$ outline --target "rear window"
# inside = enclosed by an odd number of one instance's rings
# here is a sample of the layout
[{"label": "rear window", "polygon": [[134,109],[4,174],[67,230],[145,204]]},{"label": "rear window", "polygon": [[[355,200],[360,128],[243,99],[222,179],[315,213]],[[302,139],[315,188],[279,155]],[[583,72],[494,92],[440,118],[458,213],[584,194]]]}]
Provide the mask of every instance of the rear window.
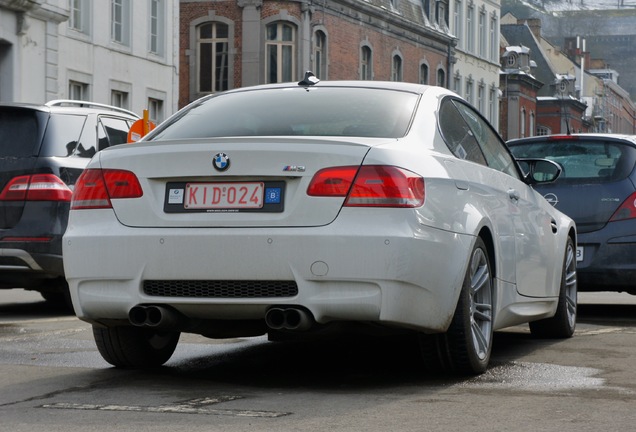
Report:
[{"label": "rear window", "polygon": [[348,136],[397,138],[405,135],[419,96],[414,93],[379,89],[319,87],[309,88],[293,88],[257,90],[220,94],[184,110],[180,115],[160,128],[151,139],[178,139],[239,136],[299,136]]},{"label": "rear window", "polygon": [[47,114],[35,110],[15,108],[6,109],[0,110],[0,153],[4,156],[21,157],[25,157],[37,155],[39,145],[41,141],[41,133],[46,122]]},{"label": "rear window", "polygon": [[61,114],[51,114],[46,130],[44,144],[41,152],[41,156],[69,156],[73,154],[78,144],[83,127],[86,120],[86,115],[79,115]]},{"label": "rear window", "polygon": [[544,158],[557,162],[563,167],[563,171],[557,182],[574,182],[589,181],[593,182],[616,181],[626,178],[633,170],[636,159],[636,148],[617,142],[598,140],[568,140],[558,141],[554,140],[512,145],[511,150],[516,158]]}]

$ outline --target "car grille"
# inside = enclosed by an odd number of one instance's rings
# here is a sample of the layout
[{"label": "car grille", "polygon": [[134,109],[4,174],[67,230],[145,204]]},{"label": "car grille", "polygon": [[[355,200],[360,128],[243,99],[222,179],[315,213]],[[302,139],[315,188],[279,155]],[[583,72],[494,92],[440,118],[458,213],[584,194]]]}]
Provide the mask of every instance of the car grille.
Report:
[{"label": "car grille", "polygon": [[171,297],[206,298],[265,298],[292,297],[298,294],[298,288],[295,281],[262,281],[240,280],[145,280],[143,289],[145,294],[150,296]]}]

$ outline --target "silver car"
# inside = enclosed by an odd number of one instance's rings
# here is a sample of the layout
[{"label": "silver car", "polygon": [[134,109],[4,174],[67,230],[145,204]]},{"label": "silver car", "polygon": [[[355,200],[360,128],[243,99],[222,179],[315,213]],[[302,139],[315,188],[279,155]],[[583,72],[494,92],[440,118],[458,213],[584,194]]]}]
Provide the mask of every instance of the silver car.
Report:
[{"label": "silver car", "polygon": [[569,337],[574,333],[577,301],[575,256],[576,230],[574,222],[547,203],[529,184],[555,180],[560,166],[545,160],[526,160],[532,171],[525,177],[497,133],[479,113],[455,94],[443,88],[395,82],[320,82],[310,75],[300,82],[239,89],[206,97],[181,110],[140,142],[99,152],[90,163],[74,190],[69,226],[64,238],[65,270],[77,316],[93,325],[96,343],[105,361],[119,367],[152,367],[168,362],[183,331],[215,338],[267,335],[276,340],[358,330],[417,334],[425,367],[463,374],[481,373],[488,367],[495,330],[528,322],[533,333],[545,337]]}]

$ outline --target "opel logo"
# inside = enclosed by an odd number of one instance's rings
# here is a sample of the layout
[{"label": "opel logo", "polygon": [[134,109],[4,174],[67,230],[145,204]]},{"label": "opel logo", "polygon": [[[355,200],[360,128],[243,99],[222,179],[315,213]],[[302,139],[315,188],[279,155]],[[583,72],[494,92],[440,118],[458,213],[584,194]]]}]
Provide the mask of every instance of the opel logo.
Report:
[{"label": "opel logo", "polygon": [[222,172],[227,170],[229,168],[230,164],[230,160],[226,153],[218,153],[214,156],[213,161],[213,165],[215,169]]},{"label": "opel logo", "polygon": [[545,195],[544,196],[545,200],[553,206],[554,206],[555,208],[559,201],[557,197],[554,193],[549,193]]}]

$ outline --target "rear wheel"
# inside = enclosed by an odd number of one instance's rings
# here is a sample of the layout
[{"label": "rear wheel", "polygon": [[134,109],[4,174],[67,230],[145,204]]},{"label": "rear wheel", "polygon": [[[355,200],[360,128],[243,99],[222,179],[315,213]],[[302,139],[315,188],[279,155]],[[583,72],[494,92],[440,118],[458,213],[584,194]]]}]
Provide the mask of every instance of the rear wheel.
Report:
[{"label": "rear wheel", "polygon": [[546,319],[530,322],[529,325],[532,335],[543,338],[568,338],[573,336],[576,327],[577,307],[577,282],[575,252],[574,241],[570,238],[568,238],[563,264],[559,297],[556,313],[553,317]]},{"label": "rear wheel", "polygon": [[93,326],[94,338],[98,349],[103,358],[109,363],[117,367],[126,368],[145,368],[162,366],[171,357],[175,350],[180,336],[180,332],[172,331],[161,332],[134,326],[104,327]]},{"label": "rear wheel", "polygon": [[471,255],[456,310],[450,326],[446,333],[431,335],[420,335],[420,344],[425,365],[430,369],[461,374],[478,374],[485,371],[489,363],[491,353],[493,336],[493,279],[490,262],[485,244],[482,240],[478,238]]}]

